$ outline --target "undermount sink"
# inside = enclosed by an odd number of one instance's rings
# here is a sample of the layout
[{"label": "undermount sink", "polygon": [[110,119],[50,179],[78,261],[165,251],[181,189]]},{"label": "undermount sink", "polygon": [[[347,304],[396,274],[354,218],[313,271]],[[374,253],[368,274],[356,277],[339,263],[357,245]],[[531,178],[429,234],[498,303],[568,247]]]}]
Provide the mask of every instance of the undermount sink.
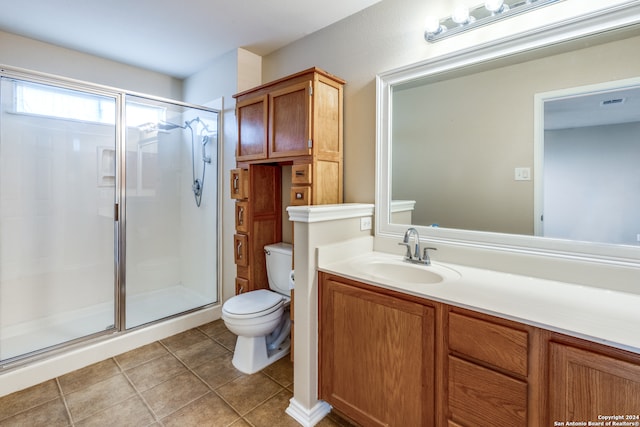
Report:
[{"label": "undermount sink", "polygon": [[459,278],[461,276],[456,271],[440,265],[424,265],[408,263],[401,260],[383,260],[379,259],[365,260],[361,259],[351,265],[361,274],[372,277],[382,281],[397,282],[419,284],[435,284],[450,280]]}]

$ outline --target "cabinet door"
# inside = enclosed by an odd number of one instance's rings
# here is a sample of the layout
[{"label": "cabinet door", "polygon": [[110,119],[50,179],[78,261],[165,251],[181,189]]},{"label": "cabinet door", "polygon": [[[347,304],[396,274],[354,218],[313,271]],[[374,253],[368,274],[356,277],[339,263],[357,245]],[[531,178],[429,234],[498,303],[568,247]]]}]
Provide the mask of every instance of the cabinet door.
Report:
[{"label": "cabinet door", "polygon": [[250,290],[269,288],[264,250],[264,245],[280,242],[282,238],[281,168],[276,165],[250,164],[250,223],[249,227],[250,243]]},{"label": "cabinet door", "polygon": [[268,114],[267,95],[240,101],[239,101],[236,107],[236,117],[238,125],[238,140],[236,157],[237,161],[242,161],[264,159],[267,157],[267,128]]},{"label": "cabinet door", "polygon": [[311,81],[308,81],[292,85],[286,88],[272,92],[269,96],[269,158],[311,155],[311,136],[310,117],[312,97],[310,93]]},{"label": "cabinet door", "polygon": [[354,282],[332,276],[321,275],[320,326],[320,396],[341,412],[363,426],[434,426],[434,308],[353,286]]},{"label": "cabinet door", "polygon": [[[551,342],[550,347],[550,357],[549,394],[550,414],[549,425],[553,425],[554,421],[562,422],[571,421],[598,422],[598,415],[618,415],[627,416],[640,415],[640,359],[635,363],[562,344]],[[621,421],[640,422],[640,419],[623,419]]]}]

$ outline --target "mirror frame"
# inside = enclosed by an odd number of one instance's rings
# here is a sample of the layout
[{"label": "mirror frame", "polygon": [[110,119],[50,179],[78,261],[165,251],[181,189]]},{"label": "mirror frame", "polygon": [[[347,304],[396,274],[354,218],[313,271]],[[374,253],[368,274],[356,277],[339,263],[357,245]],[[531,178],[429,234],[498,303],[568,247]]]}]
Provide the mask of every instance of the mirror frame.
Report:
[{"label": "mirror frame", "polygon": [[[376,177],[375,230],[376,236],[393,238],[400,240],[409,225],[390,223],[391,167],[392,94],[394,86],[461,68],[566,42],[574,41],[580,38],[640,24],[640,1],[636,0],[580,16],[567,21],[540,27],[534,30],[507,37],[381,73],[376,76]],[[609,264],[640,267],[640,247],[566,240],[542,237],[412,225],[419,230],[420,236],[429,242],[533,255],[551,256],[555,258],[576,259]]]}]

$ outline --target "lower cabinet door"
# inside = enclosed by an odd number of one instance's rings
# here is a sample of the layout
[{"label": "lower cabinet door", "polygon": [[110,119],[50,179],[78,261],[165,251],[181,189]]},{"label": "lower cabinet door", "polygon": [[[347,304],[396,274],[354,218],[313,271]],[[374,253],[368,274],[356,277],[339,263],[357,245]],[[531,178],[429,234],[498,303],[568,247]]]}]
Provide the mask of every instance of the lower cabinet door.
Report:
[{"label": "lower cabinet door", "polygon": [[360,424],[366,426],[434,426],[434,358],[435,308],[358,287],[348,280],[326,275],[321,281],[320,322],[320,397],[327,401],[338,411]]},{"label": "lower cabinet door", "polygon": [[640,358],[634,363],[594,352],[558,343],[551,342],[549,346],[551,363],[549,377],[549,385],[550,425],[559,422],[565,423],[569,421],[591,423],[604,421],[600,416],[619,416],[623,418],[608,420],[622,423],[616,425],[638,425],[632,423],[640,423]]}]

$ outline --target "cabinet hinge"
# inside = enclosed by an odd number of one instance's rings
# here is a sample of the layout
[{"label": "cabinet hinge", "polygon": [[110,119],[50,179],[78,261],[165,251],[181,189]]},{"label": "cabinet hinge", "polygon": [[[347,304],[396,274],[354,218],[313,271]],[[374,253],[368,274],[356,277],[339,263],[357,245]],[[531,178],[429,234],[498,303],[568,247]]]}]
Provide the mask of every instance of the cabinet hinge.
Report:
[{"label": "cabinet hinge", "polygon": [[312,148],[312,139],[309,139],[308,142],[308,148]]},{"label": "cabinet hinge", "polygon": [[313,96],[313,87],[310,83],[309,88],[309,96]]}]

